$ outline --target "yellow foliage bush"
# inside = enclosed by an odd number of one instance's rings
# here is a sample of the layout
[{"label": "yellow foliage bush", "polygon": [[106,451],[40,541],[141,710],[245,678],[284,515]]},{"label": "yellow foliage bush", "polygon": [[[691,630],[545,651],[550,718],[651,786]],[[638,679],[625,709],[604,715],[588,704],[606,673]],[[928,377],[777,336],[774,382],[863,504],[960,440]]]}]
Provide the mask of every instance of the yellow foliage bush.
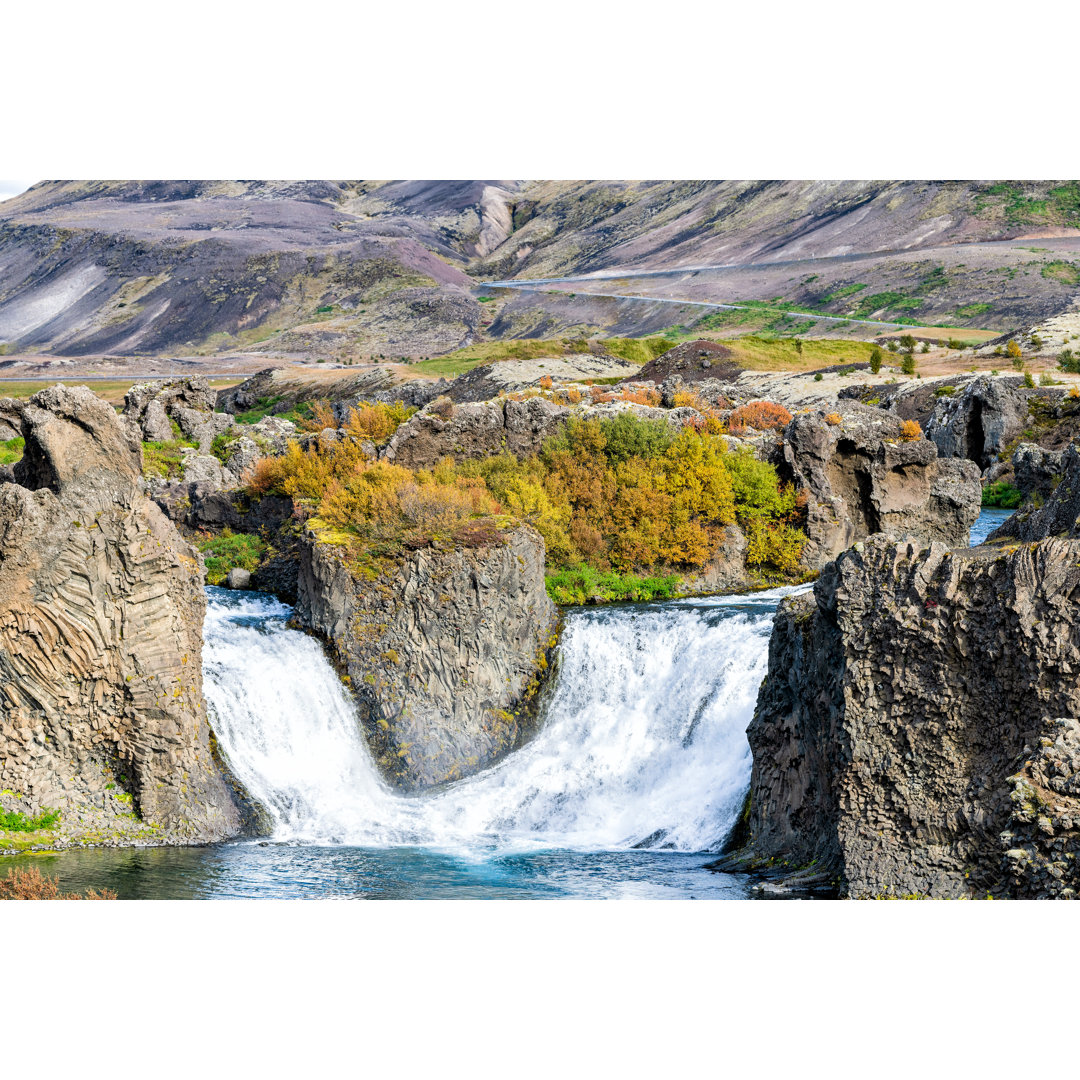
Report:
[{"label": "yellow foliage bush", "polygon": [[571,418],[558,436],[548,440],[539,454],[521,460],[508,453],[457,464],[447,457],[430,470],[413,471],[390,463],[368,461],[355,438],[302,450],[292,441],[282,456],[259,461],[248,489],[253,496],[273,493],[292,497],[299,513],[349,537],[365,552],[382,552],[454,538],[466,542],[465,533],[487,536],[496,516],[505,514],[536,527],[546,542],[549,568],[578,567],[629,572],[657,567],[692,568],[704,566],[724,540],[724,527],[739,522],[748,533],[749,564],[794,573],[804,537],[794,526],[800,509],[792,490],[780,486],[772,466],[757,460],[749,450],[728,451],[726,440],[717,432],[686,427],[676,433],[664,420],[643,420],[625,412],[606,420]]},{"label": "yellow foliage bush", "polygon": [[826,423],[832,426],[836,426],[842,424],[842,418],[837,412],[828,413],[824,418]]},{"label": "yellow foliage bush", "polygon": [[916,441],[922,438],[923,433],[920,424],[914,420],[907,420],[902,422],[901,427],[900,437],[902,441]]}]

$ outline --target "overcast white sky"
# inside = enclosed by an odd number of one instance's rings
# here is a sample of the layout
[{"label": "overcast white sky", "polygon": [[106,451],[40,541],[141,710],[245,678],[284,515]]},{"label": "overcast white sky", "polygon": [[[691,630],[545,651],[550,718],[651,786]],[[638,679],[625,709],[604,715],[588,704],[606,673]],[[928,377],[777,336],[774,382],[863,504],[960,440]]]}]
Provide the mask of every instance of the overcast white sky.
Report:
[{"label": "overcast white sky", "polygon": [[0,201],[14,196],[27,189],[35,181],[15,180],[6,180],[0,179]]}]

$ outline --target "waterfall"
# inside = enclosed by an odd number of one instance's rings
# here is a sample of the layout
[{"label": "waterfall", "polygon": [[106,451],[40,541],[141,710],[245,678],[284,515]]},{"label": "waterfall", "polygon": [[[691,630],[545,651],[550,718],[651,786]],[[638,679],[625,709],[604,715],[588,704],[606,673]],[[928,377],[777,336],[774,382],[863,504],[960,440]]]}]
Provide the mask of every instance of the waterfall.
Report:
[{"label": "waterfall", "polygon": [[362,847],[416,846],[478,854],[537,849],[616,850],[642,846],[688,851],[714,851],[731,828],[749,780],[750,758],[745,732],[765,669],[772,614],[785,589],[746,596],[575,611],[566,616],[557,674],[544,702],[539,732],[531,742],[483,773],[424,796],[400,796],[382,781],[364,741],[350,697],[315,640],[285,625],[292,609],[265,595],[210,589],[204,648],[205,693],[217,737],[238,777],[274,818],[276,840]]}]

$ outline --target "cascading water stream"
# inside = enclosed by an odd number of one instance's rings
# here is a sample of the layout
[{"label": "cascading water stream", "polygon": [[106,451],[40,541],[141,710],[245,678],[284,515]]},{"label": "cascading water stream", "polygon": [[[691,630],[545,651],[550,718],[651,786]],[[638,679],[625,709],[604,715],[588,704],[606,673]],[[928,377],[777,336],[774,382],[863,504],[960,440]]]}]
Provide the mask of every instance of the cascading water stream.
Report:
[{"label": "cascading water stream", "polygon": [[749,778],[750,756],[744,733],[766,665],[773,610],[784,590],[739,597],[580,611],[569,613],[561,640],[559,670],[546,699],[540,732],[529,744],[486,772],[420,798],[400,796],[381,780],[361,734],[351,700],[316,641],[285,626],[291,609],[266,596],[211,589],[205,632],[205,691],[217,736],[240,780],[274,817],[274,840],[363,847],[419,846],[476,855],[548,848],[607,851],[643,846],[690,852],[715,850],[731,828]]}]

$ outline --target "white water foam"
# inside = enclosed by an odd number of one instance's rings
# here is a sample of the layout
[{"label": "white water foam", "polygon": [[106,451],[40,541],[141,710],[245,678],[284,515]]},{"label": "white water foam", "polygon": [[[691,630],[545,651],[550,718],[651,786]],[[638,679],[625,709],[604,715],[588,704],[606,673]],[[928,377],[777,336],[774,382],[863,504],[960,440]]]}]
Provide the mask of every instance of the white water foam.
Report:
[{"label": "white water foam", "polygon": [[715,851],[731,828],[749,779],[750,757],[745,731],[766,665],[773,607],[786,589],[753,596],[574,612],[568,615],[560,644],[559,670],[545,703],[541,730],[530,743],[483,773],[421,797],[396,795],[380,778],[362,736],[351,699],[315,640],[284,625],[291,609],[265,596],[212,590],[205,628],[205,690],[216,734],[240,780],[274,817],[276,840],[371,847],[414,845],[478,854],[538,848],[618,850],[638,845],[688,851]]}]

